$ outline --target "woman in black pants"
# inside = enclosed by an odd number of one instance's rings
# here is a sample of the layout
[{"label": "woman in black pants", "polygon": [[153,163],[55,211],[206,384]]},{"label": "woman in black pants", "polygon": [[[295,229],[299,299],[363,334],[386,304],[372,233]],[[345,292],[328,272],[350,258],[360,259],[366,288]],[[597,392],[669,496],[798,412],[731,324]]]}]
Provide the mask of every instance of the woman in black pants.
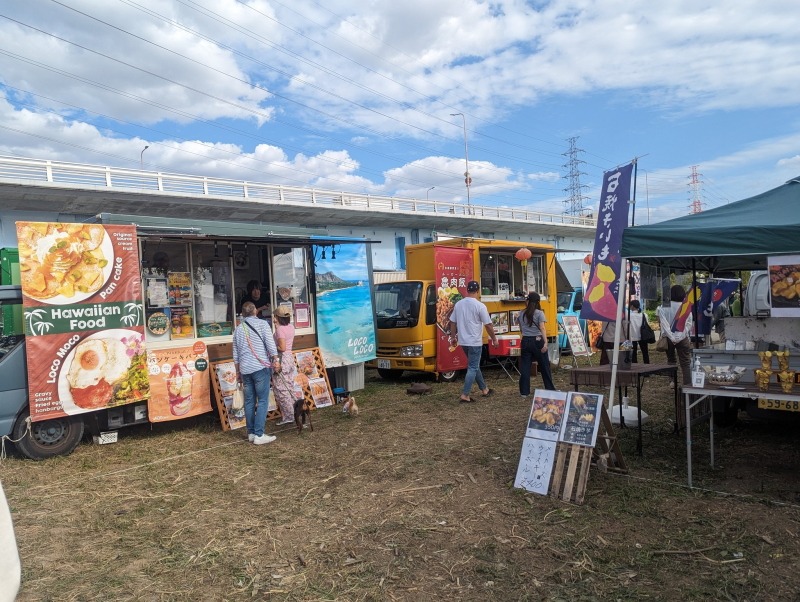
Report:
[{"label": "woman in black pants", "polygon": [[549,358],[547,352],[547,338],[545,326],[546,320],[545,315],[540,306],[540,295],[535,292],[529,292],[527,299],[527,306],[525,310],[519,313],[516,319],[520,326],[522,335],[521,354],[521,375],[519,383],[520,393],[522,397],[530,396],[530,371],[532,360],[536,360],[543,379],[545,389],[555,390],[551,376]]}]

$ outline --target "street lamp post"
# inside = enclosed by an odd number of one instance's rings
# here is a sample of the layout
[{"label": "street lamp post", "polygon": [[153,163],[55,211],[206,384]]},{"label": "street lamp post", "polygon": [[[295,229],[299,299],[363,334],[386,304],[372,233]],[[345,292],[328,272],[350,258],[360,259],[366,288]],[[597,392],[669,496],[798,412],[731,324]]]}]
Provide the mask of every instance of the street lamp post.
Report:
[{"label": "street lamp post", "polygon": [[430,187],[426,192],[426,200],[429,200],[429,194],[430,190],[432,190],[436,187]]},{"label": "street lamp post", "polygon": [[462,116],[463,124],[464,137],[465,153],[465,165],[466,163],[465,180],[467,190],[468,210],[470,214],[472,213],[471,209],[470,190],[471,180],[469,172],[468,150],[467,137],[466,122],[464,113],[456,113],[454,114],[449,114],[452,116]]},{"label": "street lamp post", "polygon": [[143,171],[143,155],[144,151],[148,149],[150,145],[146,145],[140,154],[140,170]]}]

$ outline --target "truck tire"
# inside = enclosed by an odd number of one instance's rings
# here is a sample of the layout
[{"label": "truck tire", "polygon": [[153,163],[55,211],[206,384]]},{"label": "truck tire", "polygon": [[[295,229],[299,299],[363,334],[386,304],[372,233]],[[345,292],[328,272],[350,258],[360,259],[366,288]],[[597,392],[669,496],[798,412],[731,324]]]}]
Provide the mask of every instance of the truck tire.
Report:
[{"label": "truck tire", "polygon": [[400,380],[403,374],[404,370],[388,369],[383,369],[379,368],[378,371],[379,376],[385,380],[392,381],[396,381]]},{"label": "truck tire", "polygon": [[446,383],[453,382],[457,380],[459,376],[459,371],[455,370],[450,371],[438,372],[438,382],[442,383]]},{"label": "truck tire", "polygon": [[84,423],[80,417],[65,417],[31,423],[29,435],[27,431],[27,419],[30,414],[26,408],[17,419],[12,430],[12,438],[18,441],[15,445],[22,454],[33,460],[42,460],[61,455],[67,455],[71,453],[82,439],[84,432]]}]

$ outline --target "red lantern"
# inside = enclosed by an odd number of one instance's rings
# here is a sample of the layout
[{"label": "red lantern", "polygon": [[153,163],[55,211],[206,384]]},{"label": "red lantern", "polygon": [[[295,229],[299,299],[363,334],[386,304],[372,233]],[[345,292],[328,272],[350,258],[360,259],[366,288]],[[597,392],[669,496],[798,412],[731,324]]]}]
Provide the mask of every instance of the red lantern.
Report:
[{"label": "red lantern", "polygon": [[527,260],[532,256],[532,252],[526,248],[521,248],[515,252],[515,256],[520,262],[523,269],[527,268]]},{"label": "red lantern", "polygon": [[588,265],[591,265],[593,257],[592,254],[589,254],[584,257],[583,262]]}]

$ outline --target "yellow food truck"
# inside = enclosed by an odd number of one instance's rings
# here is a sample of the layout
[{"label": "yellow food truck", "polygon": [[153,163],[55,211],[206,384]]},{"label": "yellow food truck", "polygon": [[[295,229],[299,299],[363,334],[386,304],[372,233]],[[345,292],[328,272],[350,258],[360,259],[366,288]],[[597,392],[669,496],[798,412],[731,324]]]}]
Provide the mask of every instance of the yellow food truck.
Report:
[{"label": "yellow food truck", "polygon": [[[378,336],[377,358],[365,364],[376,369],[384,379],[398,379],[405,370],[435,372],[441,382],[453,381],[466,366],[466,359],[462,350],[449,341],[449,317],[455,303],[466,294],[466,284],[471,280],[477,280],[481,286],[480,300],[487,305],[496,333],[512,346],[520,331],[513,318],[526,307],[527,292],[534,291],[540,293],[548,327],[548,339],[553,342],[558,336],[556,302],[557,294],[555,248],[549,245],[529,244],[510,241],[464,238],[454,238],[449,240],[406,246],[406,280],[377,284],[375,301]],[[484,360],[489,356],[486,346]],[[557,351],[558,345],[549,346]]]}]

